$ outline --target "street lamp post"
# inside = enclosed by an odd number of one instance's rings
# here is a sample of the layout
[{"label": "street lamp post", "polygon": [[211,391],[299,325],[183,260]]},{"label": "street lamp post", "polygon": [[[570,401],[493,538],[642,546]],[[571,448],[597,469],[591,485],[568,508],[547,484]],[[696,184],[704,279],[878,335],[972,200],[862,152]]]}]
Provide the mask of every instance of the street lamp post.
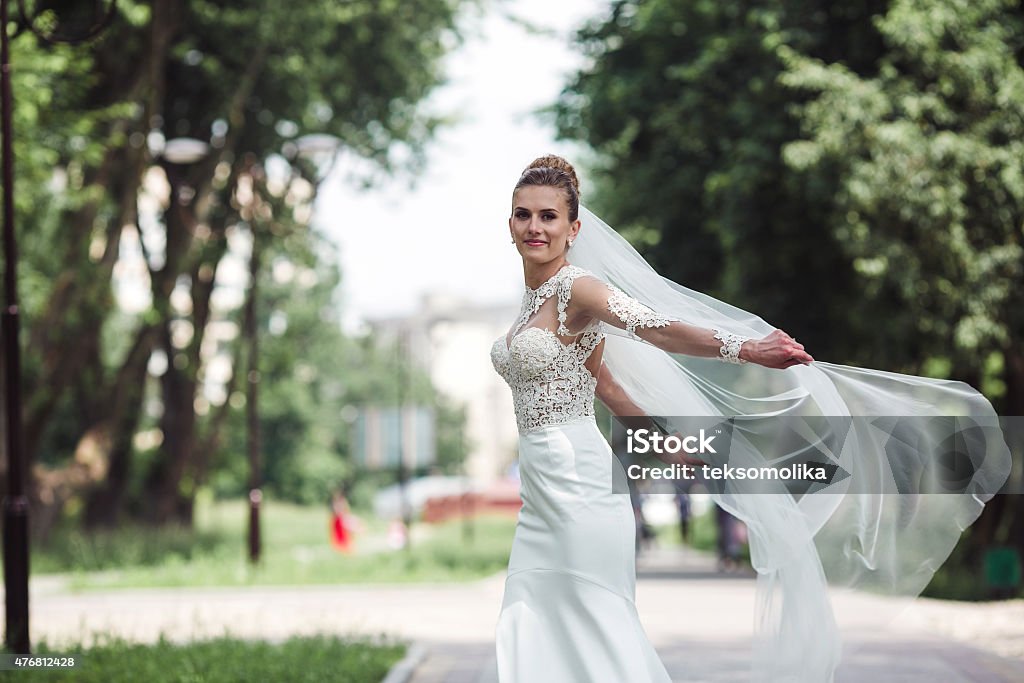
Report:
[{"label": "street lamp post", "polygon": [[405,526],[406,538],[405,549],[411,552],[412,540],[412,522],[411,505],[409,499],[408,485],[410,470],[406,462],[408,455],[405,446],[405,425],[404,405],[408,399],[407,390],[409,381],[408,364],[408,330],[399,327],[396,340],[398,381],[397,385],[398,393],[397,408],[398,456],[397,475],[399,490],[402,522]]},{"label": "street lamp post", "polygon": [[[17,286],[17,255],[14,219],[13,134],[13,102],[9,45],[9,0],[0,0],[0,164],[0,183],[3,193],[3,211],[4,306],[0,319],[0,332],[3,337],[8,491],[3,500],[3,533],[5,601],[5,644],[12,653],[30,654],[28,581],[29,573],[29,506],[26,481],[27,463],[23,447],[23,430],[21,403],[20,322]],[[84,29],[78,27],[65,34],[56,31],[46,34],[39,31],[34,24],[35,16],[28,16],[23,0],[19,0],[22,20],[25,26],[41,39],[53,43],[81,43],[92,39],[104,30],[115,14],[116,0],[111,0],[104,10],[102,1],[95,4],[91,24]]]},{"label": "street lamp post", "polygon": [[[260,515],[263,496],[262,487],[262,436],[259,413],[259,386],[261,378],[259,367],[259,331],[257,319],[258,294],[258,282],[261,269],[261,247],[257,231],[253,225],[250,264],[250,289],[243,315],[243,333],[247,346],[246,399],[246,417],[247,453],[249,464],[249,485],[248,556],[251,564],[256,565],[260,561],[262,550]],[[326,135],[307,135],[287,144],[284,152],[286,157],[297,157],[314,158],[326,154],[333,158],[341,142],[337,137]]]},{"label": "street lamp post", "polygon": [[311,160],[316,165],[318,180],[322,179],[330,173],[338,157],[338,153],[341,148],[341,139],[334,135],[322,133],[313,133],[299,137],[285,144],[285,155],[291,157],[299,157]]},{"label": "street lamp post", "polygon": [[261,556],[260,507],[262,500],[262,477],[261,458],[262,442],[258,407],[260,372],[258,364],[259,344],[258,327],[256,317],[256,305],[260,267],[260,255],[257,234],[253,229],[252,238],[252,251],[250,261],[250,290],[244,310],[244,335],[248,345],[247,362],[248,366],[246,411],[247,417],[247,448],[250,468],[249,495],[250,508],[248,542],[250,564],[258,564]]},{"label": "street lamp post", "polygon": [[17,257],[14,221],[12,122],[12,96],[10,72],[7,0],[0,0],[0,90],[2,150],[3,227],[5,304],[2,316],[4,356],[6,423],[8,466],[8,493],[3,502],[4,524],[3,534],[6,617],[6,646],[13,652],[27,655],[30,651],[28,583],[29,566],[28,517],[29,502],[26,493],[26,464],[22,441],[21,383],[19,332],[20,325],[17,289]]}]

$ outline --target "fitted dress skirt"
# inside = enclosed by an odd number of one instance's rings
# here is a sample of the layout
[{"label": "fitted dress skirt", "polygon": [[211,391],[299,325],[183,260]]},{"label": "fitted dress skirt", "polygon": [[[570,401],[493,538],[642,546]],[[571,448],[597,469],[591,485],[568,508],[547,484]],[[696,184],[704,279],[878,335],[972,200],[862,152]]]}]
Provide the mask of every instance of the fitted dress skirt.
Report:
[{"label": "fitted dress skirt", "polygon": [[671,683],[669,675],[641,625],[635,605],[635,520],[629,494],[612,492],[613,474],[624,482],[624,473],[592,416],[566,423],[542,427],[520,435],[519,448],[522,508],[519,513],[496,634],[496,653],[500,683]]}]

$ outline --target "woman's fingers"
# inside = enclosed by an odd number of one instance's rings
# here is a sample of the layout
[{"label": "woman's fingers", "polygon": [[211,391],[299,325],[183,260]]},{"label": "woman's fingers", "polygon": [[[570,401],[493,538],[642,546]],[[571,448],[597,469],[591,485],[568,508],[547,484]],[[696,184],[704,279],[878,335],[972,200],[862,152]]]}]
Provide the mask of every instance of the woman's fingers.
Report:
[{"label": "woman's fingers", "polygon": [[804,345],[800,343],[793,337],[781,329],[776,329],[762,341],[769,342],[763,352],[766,359],[760,364],[775,368],[784,369],[797,364],[808,364],[814,362],[814,358],[806,352]]},{"label": "woman's fingers", "polygon": [[806,353],[802,351],[793,355],[790,360],[791,360],[793,365],[798,364],[806,364],[810,363],[814,361],[813,357]]}]

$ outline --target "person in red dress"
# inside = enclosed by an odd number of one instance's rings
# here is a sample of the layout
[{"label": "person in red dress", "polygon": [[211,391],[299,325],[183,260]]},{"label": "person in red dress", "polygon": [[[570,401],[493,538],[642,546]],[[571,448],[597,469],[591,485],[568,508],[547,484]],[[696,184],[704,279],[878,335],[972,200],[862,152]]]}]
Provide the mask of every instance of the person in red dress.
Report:
[{"label": "person in red dress", "polygon": [[353,517],[345,494],[339,491],[332,496],[331,542],[334,548],[341,552],[348,554],[353,551]]}]

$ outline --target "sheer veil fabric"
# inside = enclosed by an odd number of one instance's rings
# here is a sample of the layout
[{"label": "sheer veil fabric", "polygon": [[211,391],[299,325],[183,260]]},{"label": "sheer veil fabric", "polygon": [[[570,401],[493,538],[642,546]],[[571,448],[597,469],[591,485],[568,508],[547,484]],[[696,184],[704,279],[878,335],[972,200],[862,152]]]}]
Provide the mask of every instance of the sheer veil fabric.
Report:
[{"label": "sheer veil fabric", "polygon": [[[1010,455],[991,404],[968,384],[815,361],[782,370],[667,353],[607,325],[603,363],[630,397],[647,415],[667,417],[704,416],[735,418],[728,464],[741,467],[785,462],[809,446],[826,454],[847,476],[818,492],[797,496],[774,482],[760,482],[757,494],[726,485],[710,494],[714,501],[746,523],[757,584],[752,679],[757,681],[817,683],[832,681],[841,653],[841,637],[829,595],[829,586],[909,597],[917,596],[1010,473]],[[614,285],[658,312],[691,324],[760,339],[776,329],[757,316],[661,277],[619,234],[581,204],[581,232],[567,253],[569,262]],[[953,437],[959,453],[973,463],[961,493],[896,493],[931,469],[947,449]],[[790,420],[793,431],[804,438],[799,445],[758,438],[765,429],[777,430],[780,420]]]}]

